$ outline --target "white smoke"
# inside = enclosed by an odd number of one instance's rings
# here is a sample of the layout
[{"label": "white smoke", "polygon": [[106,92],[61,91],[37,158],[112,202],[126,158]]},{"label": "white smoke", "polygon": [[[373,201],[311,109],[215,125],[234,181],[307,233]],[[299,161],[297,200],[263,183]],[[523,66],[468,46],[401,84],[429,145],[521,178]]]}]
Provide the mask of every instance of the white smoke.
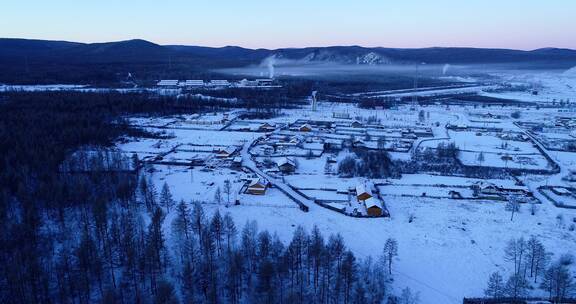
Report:
[{"label": "white smoke", "polygon": [[275,69],[274,65],[276,64],[276,57],[277,56],[273,55],[269,57],[268,57],[262,62],[268,69],[269,78],[272,79],[274,78],[275,74]]},{"label": "white smoke", "polygon": [[442,71],[442,75],[446,75],[446,74],[451,66],[449,65],[451,64],[445,64],[443,67]]}]

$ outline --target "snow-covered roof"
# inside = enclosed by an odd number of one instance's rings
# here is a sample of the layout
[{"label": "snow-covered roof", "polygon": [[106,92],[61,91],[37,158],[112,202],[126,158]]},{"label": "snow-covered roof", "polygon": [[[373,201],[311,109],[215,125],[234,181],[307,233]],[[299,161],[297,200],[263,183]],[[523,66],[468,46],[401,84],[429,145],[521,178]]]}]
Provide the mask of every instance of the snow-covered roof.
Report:
[{"label": "snow-covered roof", "polygon": [[343,142],[343,140],[341,139],[335,139],[329,138],[324,141],[324,142],[330,144],[342,144]]},{"label": "snow-covered roof", "polygon": [[271,124],[267,122],[265,122],[261,124],[260,127],[274,127],[275,125],[276,124]]},{"label": "snow-covered roof", "polygon": [[288,165],[295,166],[295,162],[291,159],[286,157],[282,157],[276,161],[277,166],[281,166]]},{"label": "snow-covered roof", "polygon": [[231,154],[233,153],[238,149],[234,146],[229,146],[223,149],[220,149],[216,152],[218,153],[222,153]]},{"label": "snow-covered roof", "polygon": [[358,184],[356,187],[356,191],[357,195],[360,195],[365,193],[371,195],[372,195],[371,190],[364,184]]},{"label": "snow-covered roof", "polygon": [[222,86],[226,86],[230,84],[228,80],[211,80],[210,83],[211,85]]},{"label": "snow-covered roof", "polygon": [[179,82],[179,80],[161,80],[156,84],[159,86],[177,86]]},{"label": "snow-covered roof", "polygon": [[202,80],[185,80],[184,85],[187,86],[204,86],[204,81]]},{"label": "snow-covered roof", "polygon": [[480,189],[492,188],[496,188],[497,186],[495,184],[488,182],[482,181],[480,181],[473,184],[477,185]]},{"label": "snow-covered roof", "polygon": [[250,179],[248,185],[249,188],[257,185],[261,185],[265,186],[267,183],[267,181],[265,179],[261,178],[252,178],[254,179]]},{"label": "snow-covered roof", "polygon": [[375,207],[382,208],[381,206],[381,202],[377,199],[373,197],[370,197],[364,201],[366,208],[370,208]]},{"label": "snow-covered roof", "polygon": [[299,142],[303,140],[303,137],[299,135],[296,135],[290,138],[290,142]]}]

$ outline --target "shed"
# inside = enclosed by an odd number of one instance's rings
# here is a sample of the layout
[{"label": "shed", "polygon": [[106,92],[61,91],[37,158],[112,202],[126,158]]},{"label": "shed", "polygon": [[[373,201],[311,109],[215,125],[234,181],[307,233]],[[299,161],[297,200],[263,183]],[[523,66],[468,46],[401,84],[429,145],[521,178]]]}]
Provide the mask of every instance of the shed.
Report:
[{"label": "shed", "polygon": [[369,197],[371,198],[366,199],[364,203],[367,211],[367,215],[370,216],[381,216],[382,214],[382,207],[381,202],[377,199],[373,197]]}]

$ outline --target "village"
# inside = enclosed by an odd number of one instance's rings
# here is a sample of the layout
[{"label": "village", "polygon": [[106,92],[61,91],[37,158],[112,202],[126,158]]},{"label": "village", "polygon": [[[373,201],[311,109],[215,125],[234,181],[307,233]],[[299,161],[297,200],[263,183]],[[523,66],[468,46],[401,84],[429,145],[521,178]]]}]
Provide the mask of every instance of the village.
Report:
[{"label": "village", "polygon": [[[411,238],[410,249],[429,248],[431,242],[441,247],[454,246],[479,262],[484,270],[467,284],[469,290],[458,289],[454,294],[475,293],[491,270],[503,268],[488,251],[498,255],[510,235],[488,238],[502,229],[512,230],[511,235],[550,233],[556,236],[547,239],[548,247],[566,246],[575,239],[573,219],[576,215],[576,160],[569,148],[575,139],[570,132],[575,119],[553,107],[536,108],[519,105],[506,107],[441,104],[415,107],[411,105],[376,111],[342,103],[319,102],[308,107],[282,110],[281,114],[267,119],[255,119],[244,110],[163,117],[128,117],[130,123],[157,134],[159,138],[124,138],[114,147],[128,158],[135,154],[158,190],[166,183],[177,201],[198,202],[213,210],[225,210],[241,221],[255,217],[264,228],[319,225],[355,239],[367,229],[384,230],[400,239]],[[381,176],[362,171],[371,169],[357,163],[353,173],[343,173],[343,165],[350,156],[358,159],[371,154],[386,155],[403,173]],[[378,240],[373,247],[367,238],[350,246],[366,249],[367,254],[377,254]],[[426,267],[409,255],[399,264],[405,269]],[[451,145],[457,148],[452,160],[438,158]],[[453,273],[467,268],[465,264],[451,265]],[[431,291],[426,296],[441,300],[446,298]],[[287,238],[290,231],[274,230]],[[412,284],[400,278],[399,284]]]},{"label": "village", "polygon": [[[293,206],[305,210],[313,203],[348,216],[363,217],[391,217],[386,202],[398,196],[471,201],[505,201],[511,196],[522,197],[522,204],[541,204],[534,191],[542,192],[546,190],[529,186],[526,181],[532,175],[558,175],[573,170],[573,159],[561,157],[560,152],[550,152],[550,144],[545,133],[534,131],[551,126],[537,127],[518,120],[510,119],[513,110],[495,115],[491,111],[464,107],[448,111],[439,106],[423,108],[420,113],[408,109],[387,111],[375,116],[365,110],[326,104],[330,110],[313,111],[309,110],[286,110],[287,115],[267,120],[243,119],[243,111],[150,119],[142,118],[131,118],[132,123],[163,134],[165,140],[137,139],[120,144],[117,148],[127,154],[135,154],[149,167],[170,167],[174,174],[194,176],[213,191],[223,188],[224,179],[232,184],[232,199],[227,204],[237,205],[252,204],[272,205],[278,197],[285,197],[280,201],[293,201]],[[491,172],[492,178],[473,177],[459,172],[442,176],[432,170],[403,175],[398,178],[373,178],[357,176],[342,176],[338,171],[339,163],[353,151],[386,151],[392,159],[407,162],[437,148],[439,144],[453,142],[458,148],[457,162],[465,169],[483,168]],[[191,196],[178,189],[182,199],[212,200],[213,195]],[[574,138],[555,136],[556,145],[572,146]],[[279,183],[291,189],[291,193],[283,193]],[[573,204],[569,200],[558,205],[569,207]],[[552,185],[542,185],[554,189],[564,184]],[[541,110],[537,115],[548,115],[547,110]],[[573,194],[571,187],[566,187],[567,194]],[[558,116],[558,121],[571,122]],[[567,127],[557,126],[560,132]]]}]

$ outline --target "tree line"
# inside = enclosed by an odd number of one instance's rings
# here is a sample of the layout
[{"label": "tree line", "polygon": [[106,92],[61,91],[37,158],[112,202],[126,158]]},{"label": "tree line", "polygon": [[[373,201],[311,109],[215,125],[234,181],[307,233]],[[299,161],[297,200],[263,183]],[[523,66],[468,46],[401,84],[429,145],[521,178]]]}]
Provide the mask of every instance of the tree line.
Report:
[{"label": "tree line", "polygon": [[574,296],[576,289],[576,283],[574,280],[574,275],[571,269],[574,264],[574,256],[567,254],[561,256],[553,261],[553,253],[547,250],[541,241],[536,236],[532,236],[527,240],[522,237],[517,239],[512,239],[506,244],[504,258],[506,262],[508,262],[513,270],[506,280],[500,272],[495,272],[490,275],[485,292],[486,297],[497,299],[507,298],[517,300],[528,296],[531,289],[539,288],[545,292],[548,296],[549,300],[559,303],[568,298]]},{"label": "tree line", "polygon": [[73,208],[65,208],[60,216],[52,216],[50,211],[44,210],[31,217],[13,201],[10,206],[10,217],[23,218],[4,226],[9,234],[24,234],[22,245],[31,253],[23,255],[24,251],[3,254],[0,302],[20,303],[263,303],[416,303],[418,297],[408,289],[399,297],[393,296],[390,286],[394,264],[399,250],[397,241],[388,238],[379,257],[358,258],[346,245],[340,234],[325,236],[316,225],[309,231],[300,226],[296,228],[290,241],[285,243],[275,234],[259,229],[256,221],[247,221],[240,227],[229,213],[222,214],[219,208],[210,215],[200,202],[175,202],[167,184],[158,192],[148,176],[141,172],[139,181],[125,201],[97,199]]},{"label": "tree line", "polygon": [[400,172],[395,163],[391,159],[388,153],[385,150],[371,151],[360,149],[353,149],[354,154],[344,157],[338,164],[338,174],[345,177],[359,176],[373,178],[399,177]]}]

